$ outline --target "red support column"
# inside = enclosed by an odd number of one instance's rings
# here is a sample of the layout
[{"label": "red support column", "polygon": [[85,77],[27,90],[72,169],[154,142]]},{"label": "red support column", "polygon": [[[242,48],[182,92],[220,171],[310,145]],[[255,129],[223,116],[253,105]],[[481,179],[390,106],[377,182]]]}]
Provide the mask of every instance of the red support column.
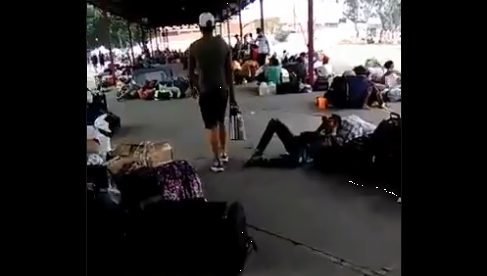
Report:
[{"label": "red support column", "polygon": [[110,24],[107,11],[107,5],[106,1],[103,1],[103,7],[102,11],[103,19],[103,23],[105,31],[106,42],[109,50],[110,63],[109,67],[111,71],[113,79],[114,81],[115,79],[115,75],[114,58],[111,45],[109,28]]},{"label": "red support column", "polygon": [[313,0],[308,0],[308,79],[308,83],[313,86],[314,72],[314,20],[313,13],[314,15],[313,8]]},{"label": "red support column", "polygon": [[264,15],[263,0],[260,0],[260,21],[262,32],[265,33]]}]

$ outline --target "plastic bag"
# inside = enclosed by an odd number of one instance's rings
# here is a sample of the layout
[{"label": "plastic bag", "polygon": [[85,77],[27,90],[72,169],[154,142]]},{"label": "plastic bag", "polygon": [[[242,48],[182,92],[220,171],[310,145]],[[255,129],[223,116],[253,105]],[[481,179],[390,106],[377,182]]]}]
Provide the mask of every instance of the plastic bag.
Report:
[{"label": "plastic bag", "polygon": [[106,154],[112,150],[111,141],[110,137],[108,137],[103,134],[99,130],[105,131],[107,133],[111,133],[108,122],[104,121],[108,114],[104,114],[96,118],[93,126],[87,126],[87,139],[94,139],[98,141],[100,145],[99,148],[99,154],[101,154],[104,158]]},{"label": "plastic bag", "polygon": [[271,95],[275,95],[276,93],[276,84],[272,82],[269,82],[268,87],[268,94]]},{"label": "plastic bag", "polygon": [[246,135],[243,116],[238,106],[235,105],[230,107],[229,128],[229,134],[230,140],[238,141],[242,141],[246,139]]},{"label": "plastic bag", "polygon": [[290,78],[289,71],[284,68],[281,69],[282,78],[282,82],[285,83],[290,81]]},{"label": "plastic bag", "polygon": [[269,94],[269,89],[267,83],[263,82],[261,84],[260,82],[259,89],[259,96],[264,96]]}]

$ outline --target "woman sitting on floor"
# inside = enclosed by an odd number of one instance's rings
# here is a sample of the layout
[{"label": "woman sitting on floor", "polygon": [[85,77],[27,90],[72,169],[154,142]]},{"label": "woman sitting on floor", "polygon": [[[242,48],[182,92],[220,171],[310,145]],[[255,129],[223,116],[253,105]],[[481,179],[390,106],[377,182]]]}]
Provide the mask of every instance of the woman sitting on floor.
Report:
[{"label": "woman sitting on floor", "polygon": [[270,60],[269,64],[265,70],[264,75],[265,73],[265,78],[266,82],[270,83],[271,82],[275,84],[276,85],[280,85],[282,81],[281,76],[281,67],[277,58],[273,57]]}]

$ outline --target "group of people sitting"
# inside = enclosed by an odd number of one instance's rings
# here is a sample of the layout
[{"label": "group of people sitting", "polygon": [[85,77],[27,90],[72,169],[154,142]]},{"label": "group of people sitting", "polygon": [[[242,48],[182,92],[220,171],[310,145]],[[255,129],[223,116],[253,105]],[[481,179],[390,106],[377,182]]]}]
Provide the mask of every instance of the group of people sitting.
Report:
[{"label": "group of people sitting", "polygon": [[249,60],[245,61],[241,66],[239,61],[233,61],[233,71],[235,84],[241,84],[245,81],[250,82],[256,80],[259,82],[271,82],[277,85],[282,83],[282,69],[280,65],[279,60],[275,56],[271,56],[265,65],[260,67],[257,61],[253,60]]},{"label": "group of people sitting", "polygon": [[353,70],[344,72],[343,75],[334,77],[329,89],[324,96],[333,107],[340,108],[367,108],[374,107],[385,108],[385,101],[400,101],[400,97],[401,73],[394,69],[394,63],[388,60],[384,65],[384,72],[372,72],[364,66],[356,66]]},{"label": "group of people sitting", "polygon": [[[324,171],[354,173],[364,176],[372,174],[374,170],[379,168],[383,171],[388,171],[387,180],[391,180],[390,184],[396,193],[400,193],[401,145],[401,120],[399,115],[392,113],[390,118],[377,126],[355,115],[343,117],[335,114],[321,117],[321,123],[316,130],[306,131],[296,135],[282,122],[276,118],[270,120],[252,156],[246,163],[247,167],[257,166],[262,167],[296,167],[306,164],[313,164],[319,169]],[[286,149],[286,153],[278,157],[272,158],[264,158],[264,152],[275,133]]]},{"label": "group of people sitting", "polygon": [[[245,82],[257,81],[257,83],[271,83],[277,86],[283,83],[288,83],[295,84],[292,89],[297,91],[286,93],[300,93],[304,84],[309,83],[308,76],[307,54],[303,52],[298,55],[290,56],[284,50],[283,57],[280,61],[275,54],[267,58],[265,63],[261,65],[255,60],[251,59],[244,61],[233,60],[233,68],[235,84],[241,84]],[[332,76],[332,68],[329,62],[329,57],[325,55],[321,56],[317,55],[314,61],[319,63],[315,68],[314,81],[311,90],[316,91],[323,91],[329,88],[329,77]]]}]

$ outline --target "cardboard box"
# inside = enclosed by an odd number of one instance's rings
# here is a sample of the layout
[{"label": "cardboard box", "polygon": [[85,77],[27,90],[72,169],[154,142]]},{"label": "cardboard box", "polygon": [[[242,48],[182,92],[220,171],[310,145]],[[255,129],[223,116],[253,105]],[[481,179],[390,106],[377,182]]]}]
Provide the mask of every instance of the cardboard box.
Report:
[{"label": "cardboard box", "polygon": [[111,154],[117,157],[113,161],[109,163],[109,168],[112,173],[118,173],[125,167],[143,166],[156,167],[173,161],[173,148],[168,142],[153,142],[131,143],[126,142],[115,147]]}]

